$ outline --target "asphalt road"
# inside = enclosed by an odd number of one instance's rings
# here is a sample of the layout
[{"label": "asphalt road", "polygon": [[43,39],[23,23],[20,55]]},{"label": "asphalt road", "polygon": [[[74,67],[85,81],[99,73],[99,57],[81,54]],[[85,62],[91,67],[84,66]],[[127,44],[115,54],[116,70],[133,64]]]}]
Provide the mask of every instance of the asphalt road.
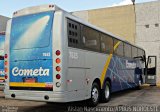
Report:
[{"label": "asphalt road", "polygon": [[144,87],[143,86],[141,90],[127,90],[119,92],[112,94],[112,97],[110,102],[106,103],[101,103],[96,107],[98,108],[90,108],[85,106],[86,102],[86,101],[77,102],[67,103],[52,103],[48,104],[43,102],[25,101],[19,100],[15,100],[5,99],[2,90],[0,93],[0,112],[83,112],[81,111],[88,112],[93,112],[91,111],[100,112],[109,111],[116,112],[114,111],[121,112],[130,112],[134,111],[139,112],[156,112],[154,111],[160,112],[160,87],[148,86]]}]

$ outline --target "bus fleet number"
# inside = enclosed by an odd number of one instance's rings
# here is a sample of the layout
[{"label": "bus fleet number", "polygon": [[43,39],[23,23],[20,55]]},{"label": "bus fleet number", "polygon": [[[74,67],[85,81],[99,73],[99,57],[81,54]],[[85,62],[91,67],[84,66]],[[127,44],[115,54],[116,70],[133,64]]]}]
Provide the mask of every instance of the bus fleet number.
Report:
[{"label": "bus fleet number", "polygon": [[69,57],[72,59],[78,59],[78,53],[74,52],[69,52]]}]

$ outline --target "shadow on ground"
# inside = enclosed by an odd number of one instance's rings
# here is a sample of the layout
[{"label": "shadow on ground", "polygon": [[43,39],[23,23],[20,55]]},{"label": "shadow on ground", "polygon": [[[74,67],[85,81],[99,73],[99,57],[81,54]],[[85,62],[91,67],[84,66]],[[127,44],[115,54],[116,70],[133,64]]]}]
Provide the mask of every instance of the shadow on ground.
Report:
[{"label": "shadow on ground", "polygon": [[[84,108],[88,108],[87,105],[87,101],[81,101],[77,102],[63,103],[47,103],[43,105],[35,107],[31,107],[33,106],[26,108],[28,107],[19,107],[18,112],[83,112]],[[112,94],[112,99],[110,100],[113,100],[118,97],[124,96],[134,91],[138,91],[139,90],[130,89],[128,90],[126,90],[118,92]],[[106,107],[108,103],[106,103],[105,105]],[[98,107],[102,104],[101,102]],[[86,110],[85,112],[87,112]]]}]

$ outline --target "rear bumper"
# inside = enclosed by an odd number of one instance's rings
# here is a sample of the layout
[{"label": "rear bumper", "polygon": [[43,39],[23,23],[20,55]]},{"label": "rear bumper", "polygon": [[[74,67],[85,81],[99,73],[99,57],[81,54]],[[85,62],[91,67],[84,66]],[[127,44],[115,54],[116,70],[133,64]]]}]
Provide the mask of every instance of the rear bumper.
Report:
[{"label": "rear bumper", "polygon": [[[23,91],[13,90],[15,91],[11,90],[4,90],[5,96],[5,98],[12,99],[28,100],[37,101],[52,102],[68,102],[71,101],[67,99],[67,92],[54,92],[38,91]],[[48,97],[48,99],[45,98]],[[16,97],[13,97],[14,96]]]}]

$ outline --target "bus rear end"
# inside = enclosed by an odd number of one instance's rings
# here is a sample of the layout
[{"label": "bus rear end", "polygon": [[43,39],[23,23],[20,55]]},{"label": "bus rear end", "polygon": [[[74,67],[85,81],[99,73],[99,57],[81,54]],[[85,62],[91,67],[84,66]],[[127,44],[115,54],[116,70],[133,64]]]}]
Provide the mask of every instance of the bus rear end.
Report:
[{"label": "bus rear end", "polygon": [[5,84],[5,80],[4,67],[4,45],[5,37],[5,33],[3,32],[1,33],[0,34],[0,89],[3,89]]},{"label": "bus rear end", "polygon": [[[54,89],[54,83],[55,85],[54,78],[55,69],[54,65],[55,59],[53,59],[53,54],[55,54],[53,50],[53,32],[54,20],[55,10],[53,5],[44,5],[46,6],[33,7],[19,11],[14,13],[17,14],[21,13],[20,14],[19,16],[14,16],[12,20],[11,22],[10,20],[10,25],[7,26],[8,29],[11,29],[6,44],[8,41],[9,45],[6,48],[5,61],[7,61],[9,65],[5,66],[6,71],[5,72],[8,77],[7,81],[7,85],[5,89],[5,97],[8,98],[43,101],[50,101],[59,102],[58,98],[56,98],[62,96],[57,93],[53,93]],[[60,51],[57,51],[56,54],[60,56]],[[57,67],[56,70],[60,70],[60,67]],[[60,78],[58,75],[55,77]]]}]

